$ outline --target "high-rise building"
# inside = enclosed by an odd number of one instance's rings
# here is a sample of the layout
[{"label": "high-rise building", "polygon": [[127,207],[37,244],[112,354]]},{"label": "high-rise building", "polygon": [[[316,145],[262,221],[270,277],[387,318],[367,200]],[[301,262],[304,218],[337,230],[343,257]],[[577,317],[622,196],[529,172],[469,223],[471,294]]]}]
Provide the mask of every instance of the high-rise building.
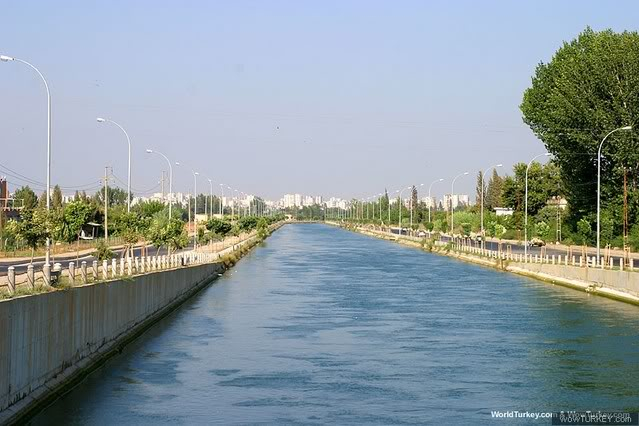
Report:
[{"label": "high-rise building", "polygon": [[420,201],[426,205],[424,206],[428,208],[430,206],[431,209],[436,208],[437,204],[437,200],[436,197],[431,197],[425,196],[427,197],[422,197]]},{"label": "high-rise building", "polygon": [[451,197],[451,194],[445,194],[443,201],[443,205],[445,209],[451,209],[451,200],[452,202],[452,208],[455,209],[461,206],[469,206],[469,196],[466,194],[453,194]]},{"label": "high-rise building", "polygon": [[284,208],[290,208],[297,205],[301,205],[298,202],[296,205],[296,196],[300,194],[285,194],[283,199],[283,203],[282,203]]}]

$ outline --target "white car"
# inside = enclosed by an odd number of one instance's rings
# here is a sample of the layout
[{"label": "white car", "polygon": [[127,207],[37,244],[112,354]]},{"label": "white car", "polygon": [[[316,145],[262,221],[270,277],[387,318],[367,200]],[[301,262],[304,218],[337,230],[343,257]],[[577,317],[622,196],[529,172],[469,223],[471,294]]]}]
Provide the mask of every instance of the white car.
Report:
[{"label": "white car", "polygon": [[426,232],[422,231],[419,231],[417,235],[419,237],[426,237],[427,233],[426,235]]}]

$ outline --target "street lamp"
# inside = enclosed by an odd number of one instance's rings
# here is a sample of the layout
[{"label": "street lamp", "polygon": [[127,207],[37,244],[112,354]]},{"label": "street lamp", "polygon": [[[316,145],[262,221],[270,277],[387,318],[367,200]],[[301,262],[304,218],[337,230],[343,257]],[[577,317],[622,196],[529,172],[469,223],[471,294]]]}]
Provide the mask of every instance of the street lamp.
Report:
[{"label": "street lamp", "polygon": [[[198,249],[197,248],[198,237],[197,232],[197,216],[196,218],[197,212],[197,176],[200,174],[192,169],[190,170],[193,175],[194,179],[194,204],[193,217],[194,239],[194,250]],[[174,163],[179,166],[182,166],[182,164],[179,162]],[[189,216],[190,214],[190,206],[189,208]]]},{"label": "street lamp", "polygon": [[111,123],[115,125],[125,134],[128,144],[128,169],[127,192],[128,196],[127,199],[127,212],[130,212],[132,194],[131,191],[131,142],[128,134],[124,128],[120,125],[112,120],[98,117],[96,120],[100,123],[104,123],[106,122]]},{"label": "street lamp", "polygon": [[431,205],[433,204],[432,202],[431,191],[433,184],[444,181],[443,177],[432,182],[429,186],[428,195],[429,199],[428,214],[428,221],[430,224],[431,220]]},{"label": "street lamp", "polygon": [[207,212],[207,214],[209,218],[212,217],[213,213],[213,180],[207,177],[207,179],[210,185],[210,205],[209,212]]},{"label": "street lamp", "polygon": [[154,151],[150,149],[146,149],[147,154],[148,153],[155,153],[162,156],[167,162],[169,166],[169,194],[168,198],[169,206],[169,221],[171,221],[172,217],[172,199],[173,195],[172,190],[172,178],[173,174],[171,161],[169,160],[167,156],[162,153],[158,151]]},{"label": "street lamp", "polygon": [[547,152],[546,153],[540,154],[532,158],[528,164],[526,169],[525,176],[525,218],[524,231],[525,233],[524,250],[525,259],[527,255],[527,249],[528,245],[527,234],[528,212],[528,174],[529,168],[535,159],[540,158],[538,157],[547,156],[545,157],[552,155]]},{"label": "street lamp", "polygon": [[484,192],[485,180],[485,174],[491,169],[495,169],[503,166],[501,163],[490,167],[483,172],[481,176],[481,195],[480,218],[481,230],[482,240],[482,244],[484,244],[484,224],[483,215],[484,207],[485,201],[484,203],[485,196]]},{"label": "street lamp", "polygon": [[[15,61],[26,65],[33,69],[41,78],[45,86],[47,97],[47,166],[46,189],[46,205],[47,211],[50,211],[51,189],[51,108],[51,96],[48,84],[42,73],[32,64],[24,60],[4,55],[0,55],[0,61],[5,62],[11,62]],[[50,266],[50,248],[51,242],[49,237],[46,238],[46,246],[45,265]]]},{"label": "street lamp", "polygon": [[451,188],[451,195],[450,199],[451,205],[451,238],[453,237],[454,231],[454,213],[453,202],[454,186],[455,182],[458,178],[469,174],[468,170],[454,177],[452,181]]},{"label": "street lamp", "polygon": [[599,262],[600,256],[600,200],[601,196],[600,192],[601,182],[601,153],[602,147],[607,138],[612,134],[618,131],[628,131],[632,130],[632,126],[624,126],[611,131],[604,137],[599,146],[598,150],[597,165],[598,163],[597,178],[597,262]]}]

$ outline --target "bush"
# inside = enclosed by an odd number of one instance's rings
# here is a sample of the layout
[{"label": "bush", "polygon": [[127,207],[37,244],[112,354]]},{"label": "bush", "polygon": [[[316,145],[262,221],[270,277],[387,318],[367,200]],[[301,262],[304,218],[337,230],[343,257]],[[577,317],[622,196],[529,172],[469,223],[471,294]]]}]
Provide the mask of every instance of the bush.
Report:
[{"label": "bush", "polygon": [[99,261],[110,260],[114,257],[114,253],[113,252],[110,248],[104,241],[100,241],[96,246],[96,250],[93,255]]}]

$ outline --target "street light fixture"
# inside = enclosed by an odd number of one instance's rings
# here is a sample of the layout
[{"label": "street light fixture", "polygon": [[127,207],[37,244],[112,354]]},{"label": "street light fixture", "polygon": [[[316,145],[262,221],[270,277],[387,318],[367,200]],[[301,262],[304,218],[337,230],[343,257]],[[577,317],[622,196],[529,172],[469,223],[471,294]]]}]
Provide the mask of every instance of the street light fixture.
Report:
[{"label": "street light fixture", "polygon": [[528,174],[529,168],[534,161],[536,159],[543,156],[550,156],[550,153],[546,152],[547,153],[540,154],[532,158],[528,164],[526,169],[525,176],[525,219],[524,230],[525,234],[524,249],[524,255],[526,260],[528,244],[527,234],[528,212]]},{"label": "street light fixture", "polygon": [[[46,90],[47,98],[47,165],[46,188],[46,205],[47,211],[50,211],[51,189],[51,129],[51,96],[48,84],[42,73],[32,64],[24,60],[4,55],[0,55],[0,61],[5,62],[19,62],[31,68],[39,75],[43,82]],[[47,237],[46,244],[45,265],[50,266],[50,249],[51,241],[49,237]]]},{"label": "street light fixture", "polygon": [[[198,241],[197,228],[197,176],[200,174],[192,169],[190,170],[193,175],[194,179],[194,205],[193,216],[194,238],[194,250],[196,250]],[[174,163],[179,166],[184,165],[179,162]],[[189,209],[189,216],[190,214],[190,207]]]},{"label": "street light fixture", "polygon": [[208,218],[212,217],[213,213],[213,180],[207,177],[207,179],[210,185],[210,205],[209,212],[207,212],[207,215],[210,217]]},{"label": "street light fixture", "polygon": [[454,231],[454,213],[453,202],[454,186],[455,182],[458,178],[469,174],[468,170],[454,177],[452,181],[451,188],[451,195],[450,199],[451,207],[451,238],[453,237]]},{"label": "street light fixture", "polygon": [[607,138],[612,134],[618,131],[628,131],[632,130],[632,126],[628,126],[618,128],[611,131],[604,137],[599,146],[598,150],[597,165],[598,163],[597,174],[597,262],[601,261],[600,260],[600,203],[601,193],[600,195],[601,187],[601,153],[602,147]]},{"label": "street light fixture", "polygon": [[98,123],[104,123],[106,122],[111,123],[118,127],[125,135],[128,143],[128,169],[127,190],[127,212],[130,213],[131,201],[132,196],[131,189],[131,142],[128,134],[124,128],[119,124],[109,119],[99,117],[96,119]]},{"label": "street light fixture", "polygon": [[169,193],[168,197],[169,209],[169,221],[171,221],[172,217],[172,199],[173,195],[172,188],[172,177],[173,175],[172,164],[168,157],[162,153],[158,151],[154,151],[150,149],[146,149],[146,153],[155,153],[162,156],[167,162],[169,166]]},{"label": "street light fixture", "polygon": [[429,199],[428,214],[428,221],[430,224],[431,220],[431,204],[433,204],[432,202],[431,191],[433,184],[444,181],[444,179],[443,178],[439,178],[431,183],[429,186],[428,195]]}]

